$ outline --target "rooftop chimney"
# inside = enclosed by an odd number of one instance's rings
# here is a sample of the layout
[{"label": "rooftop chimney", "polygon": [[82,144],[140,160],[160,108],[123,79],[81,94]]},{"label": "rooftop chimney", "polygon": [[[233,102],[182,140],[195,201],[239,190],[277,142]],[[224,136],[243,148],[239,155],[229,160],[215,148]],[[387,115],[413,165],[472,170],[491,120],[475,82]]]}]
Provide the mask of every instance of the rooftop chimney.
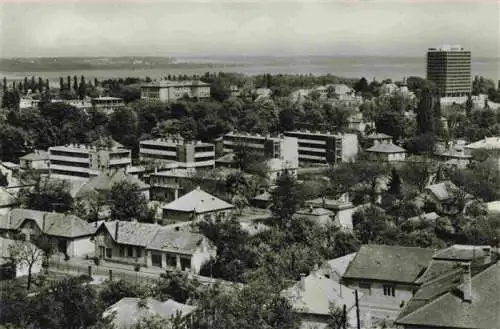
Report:
[{"label": "rooftop chimney", "polygon": [[463,264],[463,285],[463,301],[471,303],[472,301],[472,291],[471,270],[470,265],[468,262],[467,264]]}]

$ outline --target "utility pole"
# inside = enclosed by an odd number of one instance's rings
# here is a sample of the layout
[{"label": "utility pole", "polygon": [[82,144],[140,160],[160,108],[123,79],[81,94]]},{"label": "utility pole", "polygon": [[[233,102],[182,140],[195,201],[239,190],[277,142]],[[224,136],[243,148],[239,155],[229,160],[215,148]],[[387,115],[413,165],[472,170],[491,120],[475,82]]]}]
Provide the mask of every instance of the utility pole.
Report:
[{"label": "utility pole", "polygon": [[346,304],[344,304],[343,307],[343,322],[342,320],[343,325],[343,329],[346,329],[347,327],[347,319]]},{"label": "utility pole", "polygon": [[355,290],[355,301],[356,309],[357,325],[357,329],[361,329],[360,318],[359,305],[358,292],[359,291]]}]

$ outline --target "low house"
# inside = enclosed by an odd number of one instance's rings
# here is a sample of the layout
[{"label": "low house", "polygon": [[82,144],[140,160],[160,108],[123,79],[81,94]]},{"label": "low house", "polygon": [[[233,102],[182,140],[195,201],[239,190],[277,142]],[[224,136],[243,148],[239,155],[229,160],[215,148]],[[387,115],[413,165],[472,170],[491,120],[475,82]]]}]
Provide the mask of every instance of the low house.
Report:
[{"label": "low house", "polygon": [[345,305],[348,319],[349,320],[348,327],[354,327],[356,320],[355,298],[353,290],[341,284],[337,278],[328,277],[320,270],[315,270],[310,275],[302,277],[300,281],[287,289],[281,292],[281,295],[287,299],[290,303],[294,312],[299,315],[302,322],[301,329],[321,329],[326,328],[331,318],[330,309],[331,304],[341,308]]},{"label": "low house", "polygon": [[0,237],[0,279],[12,279],[28,275],[28,271],[29,265],[26,260],[13,261],[12,247],[17,243],[22,243],[31,251],[30,255],[33,255],[33,262],[31,270],[31,274],[40,273],[42,266],[42,258],[43,252],[31,243],[27,241],[22,242]]},{"label": "low house", "polygon": [[472,155],[476,151],[480,151],[484,152],[497,161],[500,167],[500,136],[496,136],[494,137],[485,137],[484,139],[465,145],[464,148],[465,152]]},{"label": "low house", "polygon": [[231,204],[212,195],[204,191],[197,187],[197,188],[162,207],[163,211],[163,217],[175,222],[186,221],[196,221],[200,220],[215,221],[219,221],[229,219],[235,207]]},{"label": "low house", "polygon": [[144,196],[149,201],[149,190],[150,186],[142,181],[134,175],[127,173],[125,169],[118,169],[116,170],[109,170],[101,173],[97,176],[91,179],[80,187],[79,191],[76,193],[75,198],[80,199],[84,198],[90,193],[96,192],[99,193],[105,193],[110,191],[114,185],[118,183],[125,182],[137,185],[139,190]]},{"label": "low house", "polygon": [[325,209],[333,213],[328,216],[332,218],[332,223],[338,227],[342,228],[346,230],[353,230],[352,216],[355,211],[355,207],[349,200],[348,194],[344,194],[340,199],[335,200],[323,198],[318,198],[306,201],[305,205],[309,207]]},{"label": "low house", "polygon": [[272,203],[272,197],[271,193],[267,191],[263,191],[263,192],[256,195],[251,201],[251,205],[258,208],[264,209],[268,209],[271,207]]},{"label": "low house", "polygon": [[459,211],[462,203],[463,209],[465,209],[466,204],[473,199],[473,196],[465,192],[450,181],[444,181],[442,182],[427,186],[420,198],[427,202],[434,204],[436,212],[444,214],[455,214]]},{"label": "low house", "polygon": [[113,261],[140,266],[162,268],[176,268],[180,270],[188,270],[198,274],[202,266],[216,255],[216,249],[206,237],[199,233],[193,232],[188,225],[163,225],[121,221],[110,221],[100,225],[95,235],[95,257],[108,261]]},{"label": "low house", "polygon": [[41,173],[49,173],[49,155],[47,151],[41,150],[35,150],[34,152],[30,153],[19,158],[19,166],[20,170],[35,170]]},{"label": "low house", "polygon": [[386,142],[378,143],[367,149],[366,151],[374,155],[378,158],[383,161],[391,162],[400,161],[404,161],[406,156],[406,150],[403,148],[394,144],[390,141],[391,142]]},{"label": "low house", "polygon": [[139,298],[134,298],[126,297],[109,307],[103,314],[103,318],[111,317],[113,325],[117,329],[128,329],[134,327],[138,321],[154,317],[158,317],[169,320],[174,317],[179,316],[183,318],[189,316],[195,309],[195,307],[180,303],[170,299],[164,302],[159,301],[152,298],[146,298],[144,301]]},{"label": "low house", "polygon": [[392,142],[393,138],[392,136],[382,133],[374,133],[367,135],[365,138],[371,142],[371,145],[374,145],[382,143],[388,143]]},{"label": "low house", "polygon": [[266,161],[269,182],[271,185],[275,184],[279,177],[286,173],[292,177],[297,178],[298,163],[296,163],[296,166],[291,164],[291,162],[276,158]]},{"label": "low house", "polygon": [[381,245],[362,245],[356,255],[350,263],[342,278],[342,283],[361,292],[363,296],[359,301],[360,310],[364,315],[364,322],[391,321],[395,320],[399,313],[419,286],[416,281],[426,269],[431,261],[434,252],[432,249],[408,247]]},{"label": "low house", "polygon": [[28,241],[38,235],[45,235],[49,240],[57,252],[61,253],[69,257],[73,257],[87,255],[93,253],[94,249],[94,245],[91,239],[97,228],[89,223],[74,215],[72,215],[17,208],[5,215],[0,217],[0,233],[9,236],[19,233],[23,233]]},{"label": "low house", "polygon": [[312,206],[308,207],[310,208],[302,209],[298,210],[295,214],[296,216],[301,218],[305,218],[314,222],[321,225],[326,225],[333,224],[333,212],[327,209],[323,208],[315,208]]},{"label": "low house", "polygon": [[339,280],[340,280],[346,271],[349,265],[356,255],[357,253],[355,252],[327,261],[321,265],[321,269],[326,276]]},{"label": "low house", "polygon": [[500,328],[500,263],[496,262],[482,267],[472,267],[468,264],[453,268],[424,283],[411,299],[396,321],[397,325],[405,329],[438,329],[442,328],[465,329],[489,329]]},{"label": "low house", "polygon": [[462,169],[466,168],[472,159],[472,155],[465,153],[463,146],[455,145],[457,146],[452,146],[447,149],[442,151],[435,154],[437,158],[443,161],[447,166],[455,168]]}]

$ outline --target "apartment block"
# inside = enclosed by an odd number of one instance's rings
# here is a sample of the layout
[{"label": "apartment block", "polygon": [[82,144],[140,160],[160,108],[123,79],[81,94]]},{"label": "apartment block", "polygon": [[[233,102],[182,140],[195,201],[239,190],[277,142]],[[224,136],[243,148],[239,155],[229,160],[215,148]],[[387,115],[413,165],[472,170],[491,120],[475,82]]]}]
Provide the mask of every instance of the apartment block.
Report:
[{"label": "apartment block", "polygon": [[337,134],[307,131],[306,131],[292,131],[284,132],[285,136],[297,138],[298,140],[298,153],[300,162],[320,164],[332,164],[352,161],[356,158],[358,151],[358,138],[356,134]]},{"label": "apartment block", "polygon": [[49,157],[49,169],[50,177],[71,180],[87,180],[100,174],[104,171],[123,168],[127,168],[131,166],[131,151],[116,143],[113,145],[105,146],[103,145],[75,144],[60,146],[53,146],[48,149]]},{"label": "apartment block", "polygon": [[210,85],[201,81],[177,81],[163,80],[159,82],[141,86],[141,99],[151,103],[168,102],[175,101],[185,96],[192,98],[210,98]]},{"label": "apartment block", "polygon": [[126,106],[125,105],[123,98],[113,97],[98,97],[96,98],[92,98],[91,103],[93,108],[97,110],[99,110],[107,114],[110,114],[117,110],[122,108]]},{"label": "apartment block", "polygon": [[179,168],[213,168],[215,165],[215,147],[213,144],[205,143],[198,141],[195,142],[187,141],[180,137],[172,137],[170,138],[166,138],[140,141],[139,153],[141,162],[156,162],[160,164],[175,163],[177,164]]},{"label": "apartment block", "polygon": [[244,145],[250,152],[254,152],[263,156],[269,159],[280,159],[288,167],[292,169],[298,168],[299,154],[299,146],[298,139],[294,137],[284,136],[272,137],[269,135],[264,135],[256,134],[231,132],[223,136],[222,140],[224,153],[228,153],[233,152],[238,145]]},{"label": "apartment block", "polygon": [[429,48],[427,54],[427,79],[436,83],[442,97],[458,97],[468,95],[471,91],[471,52],[459,46],[443,46],[439,48]]}]

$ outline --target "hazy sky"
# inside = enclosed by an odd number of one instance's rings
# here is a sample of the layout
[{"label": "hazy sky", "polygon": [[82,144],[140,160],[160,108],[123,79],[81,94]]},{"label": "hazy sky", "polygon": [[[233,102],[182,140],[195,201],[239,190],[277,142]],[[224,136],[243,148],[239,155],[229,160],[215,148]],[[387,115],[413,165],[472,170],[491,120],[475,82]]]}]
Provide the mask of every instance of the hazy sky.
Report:
[{"label": "hazy sky", "polygon": [[496,1],[394,0],[315,0],[288,1],[284,0],[218,1],[202,0],[101,2],[97,1],[75,2],[71,3],[40,1],[33,3],[0,0],[0,57],[29,56],[117,56],[134,55],[175,56],[252,55],[379,55],[422,56],[427,48],[444,44],[459,44],[472,50],[474,56],[500,57],[500,3]]}]

